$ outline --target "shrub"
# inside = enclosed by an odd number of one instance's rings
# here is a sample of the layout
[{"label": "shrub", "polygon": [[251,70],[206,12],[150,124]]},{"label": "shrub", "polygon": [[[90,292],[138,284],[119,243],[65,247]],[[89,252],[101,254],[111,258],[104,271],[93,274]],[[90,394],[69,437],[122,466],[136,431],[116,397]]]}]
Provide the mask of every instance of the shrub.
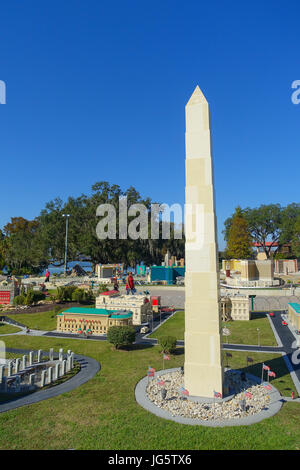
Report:
[{"label": "shrub", "polygon": [[18,295],[14,297],[13,301],[13,305],[19,306],[20,305],[24,305],[25,300],[25,296],[23,295]]},{"label": "shrub", "polygon": [[102,294],[100,293],[105,292],[109,290],[109,286],[106,284],[100,284],[98,288],[98,294]]},{"label": "shrub", "polygon": [[162,349],[162,352],[167,353],[171,353],[175,351],[176,349],[176,341],[177,341],[176,337],[170,336],[162,336],[158,341],[158,342]]},{"label": "shrub", "polygon": [[24,300],[24,304],[28,306],[35,304],[39,301],[44,300],[46,296],[45,295],[43,292],[37,291],[29,290],[26,295]]},{"label": "shrub", "polygon": [[72,300],[73,300],[79,303],[89,303],[93,301],[94,300],[94,296],[92,291],[90,290],[87,291],[83,289],[79,288],[78,288],[73,292],[72,296]]},{"label": "shrub", "polygon": [[136,335],[135,329],[131,326],[113,326],[108,329],[107,338],[108,341],[115,346],[116,349],[119,349],[121,347],[127,346],[132,344],[135,340],[135,333]]},{"label": "shrub", "polygon": [[62,286],[57,288],[57,292],[56,297],[60,302],[71,301],[72,301],[72,295],[76,288],[75,286]]}]

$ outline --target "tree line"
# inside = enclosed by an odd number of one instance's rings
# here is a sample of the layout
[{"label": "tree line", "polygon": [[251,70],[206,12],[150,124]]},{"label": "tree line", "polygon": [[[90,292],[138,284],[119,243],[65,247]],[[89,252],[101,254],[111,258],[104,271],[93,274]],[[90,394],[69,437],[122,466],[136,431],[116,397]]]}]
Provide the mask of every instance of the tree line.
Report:
[{"label": "tree line", "polygon": [[[227,246],[225,252],[225,258],[247,259],[253,257],[253,241],[260,245],[267,259],[274,258],[295,258],[300,257],[300,203],[292,203],[284,207],[279,204],[260,205],[258,208],[248,208],[242,209],[239,205],[235,210],[231,217],[227,218],[224,223],[225,227],[223,233]],[[290,249],[289,253],[284,253],[283,249],[284,245],[288,245]]]},{"label": "tree line", "polygon": [[[97,182],[92,186],[90,195],[83,194],[78,197],[69,197],[65,203],[59,198],[49,201],[34,220],[27,220],[22,217],[13,217],[0,232],[0,269],[6,266],[10,272],[17,274],[26,274],[39,273],[49,265],[60,266],[64,264],[66,224],[64,214],[69,214],[68,227],[68,262],[75,261],[88,261],[94,265],[98,263],[123,263],[127,266],[133,266],[142,261],[148,264],[161,264],[162,259],[168,250],[179,258],[184,257],[184,239],[174,239],[174,224],[171,223],[171,238],[167,240],[162,239],[152,240],[150,236],[150,216],[149,220],[149,239],[125,240],[119,238],[99,240],[96,233],[96,226],[100,219],[96,215],[97,207],[101,204],[112,204],[118,212],[119,197],[127,197],[128,208],[133,204],[143,204],[150,211],[152,202],[150,198],[143,198],[133,186],[123,191],[118,185],[112,185],[107,182]],[[131,217],[127,217],[130,224]]]}]

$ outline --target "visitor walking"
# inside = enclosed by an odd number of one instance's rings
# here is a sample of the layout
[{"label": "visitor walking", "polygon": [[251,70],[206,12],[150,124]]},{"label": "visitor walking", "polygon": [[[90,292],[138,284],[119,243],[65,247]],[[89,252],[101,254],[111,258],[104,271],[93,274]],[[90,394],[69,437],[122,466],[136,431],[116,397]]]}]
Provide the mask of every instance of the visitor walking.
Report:
[{"label": "visitor walking", "polygon": [[50,278],[50,271],[47,269],[46,275],[45,282],[49,282]]},{"label": "visitor walking", "polygon": [[129,273],[126,280],[126,295],[129,295],[129,291],[131,291],[131,294],[134,295],[136,291],[134,284],[134,279],[131,273]]}]

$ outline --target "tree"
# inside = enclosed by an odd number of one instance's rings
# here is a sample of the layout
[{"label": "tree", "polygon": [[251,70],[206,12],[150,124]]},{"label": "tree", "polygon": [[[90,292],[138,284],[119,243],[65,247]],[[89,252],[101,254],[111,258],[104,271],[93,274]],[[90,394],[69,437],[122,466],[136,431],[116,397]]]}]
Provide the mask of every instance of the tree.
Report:
[{"label": "tree", "polygon": [[300,215],[299,215],[296,220],[295,222],[292,239],[292,249],[295,256],[300,257]]},{"label": "tree", "polygon": [[14,217],[4,228],[4,237],[1,241],[2,252],[4,256],[5,263],[11,271],[17,274],[34,273],[38,273],[47,266],[48,262],[47,254],[43,248],[38,242],[37,234],[39,229],[39,222],[36,220],[29,221],[21,217]]},{"label": "tree", "polygon": [[111,326],[108,330],[107,336],[107,340],[112,344],[114,345],[116,349],[118,349],[122,347],[131,345],[135,340],[135,333],[136,335],[135,329],[131,326]]},{"label": "tree", "polygon": [[244,216],[240,207],[237,207],[233,216],[229,231],[226,251],[225,253],[227,258],[232,259],[249,259],[252,255],[251,244],[252,240],[250,235],[247,221]]},{"label": "tree", "polygon": [[176,349],[176,344],[177,340],[176,337],[170,336],[163,336],[159,338],[158,342],[162,349],[162,352],[167,353],[171,353],[175,351]]}]

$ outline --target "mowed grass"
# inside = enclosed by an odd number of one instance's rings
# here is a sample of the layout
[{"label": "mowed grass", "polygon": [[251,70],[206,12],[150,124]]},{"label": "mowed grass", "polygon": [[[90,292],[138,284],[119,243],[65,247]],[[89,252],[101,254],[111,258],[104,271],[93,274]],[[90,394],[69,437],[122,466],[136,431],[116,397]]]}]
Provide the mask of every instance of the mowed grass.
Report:
[{"label": "mowed grass", "polygon": [[[226,343],[227,341],[232,344],[237,344],[258,345],[258,333],[257,328],[259,328],[260,341],[260,345],[267,346],[277,346],[277,344],[271,327],[268,319],[264,313],[252,313],[252,319],[249,321],[237,321],[223,322],[222,326],[228,328],[230,331],[230,336],[227,337],[223,336],[223,342]],[[185,318],[184,311],[178,311],[149,336],[158,339],[161,337],[167,335],[175,336],[179,340],[184,340]]]},{"label": "mowed grass", "polygon": [[[125,449],[129,450],[148,449],[166,450],[215,449],[300,449],[300,403],[286,403],[278,414],[260,423],[249,426],[216,428],[183,425],[156,417],[139,406],[135,401],[134,390],[137,382],[144,377],[149,364],[159,370],[162,366],[162,357],[157,346],[136,345],[131,351],[115,351],[108,342],[96,342],[92,341],[39,337],[16,336],[7,338],[7,347],[48,350],[52,346],[56,351],[61,347],[95,358],[101,365],[101,370],[87,383],[72,391],[46,401],[0,414],[0,449]],[[285,388],[291,388],[291,383],[280,357],[274,354],[251,354],[257,365],[257,370],[260,375],[262,361],[270,365],[273,370],[277,371],[276,385]],[[176,355],[172,356],[166,366],[171,368],[180,366],[184,364],[183,348],[179,348]],[[230,362],[231,367],[246,366],[246,353],[234,352]]]},{"label": "mowed grass", "polygon": [[185,318],[184,311],[178,311],[171,317],[166,321],[156,330],[148,337],[160,339],[163,336],[168,335],[173,336],[177,338],[177,340],[184,340]]},{"label": "mowed grass", "polygon": [[20,328],[10,325],[4,323],[0,323],[0,335],[7,334],[15,333],[21,330]]},{"label": "mowed grass", "polygon": [[12,314],[6,314],[6,316],[26,326],[31,329],[41,330],[48,331],[55,330],[57,325],[56,317],[58,312],[55,312],[52,310],[49,311],[36,313]]}]

